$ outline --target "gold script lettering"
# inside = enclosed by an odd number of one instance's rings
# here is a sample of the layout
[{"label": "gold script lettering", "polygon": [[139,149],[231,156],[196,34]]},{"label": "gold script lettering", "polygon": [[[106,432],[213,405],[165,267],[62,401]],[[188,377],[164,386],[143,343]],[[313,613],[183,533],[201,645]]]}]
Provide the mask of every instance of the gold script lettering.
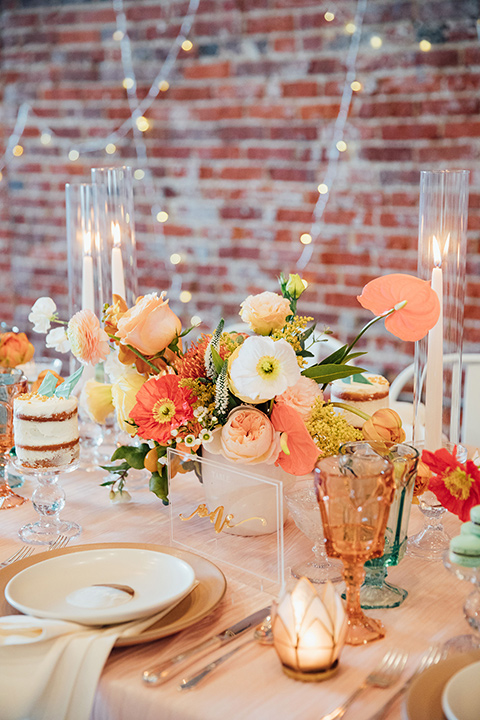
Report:
[{"label": "gold script lettering", "polygon": [[181,520],[187,521],[191,519],[196,515],[202,518],[208,517],[211,523],[214,524],[215,531],[218,535],[225,528],[233,528],[246,522],[253,520],[259,520],[264,527],[267,524],[265,519],[260,517],[252,517],[233,524],[231,522],[234,518],[234,514],[227,514],[223,519],[223,514],[225,510],[224,506],[220,505],[212,511],[209,510],[206,504],[200,504],[188,517],[184,517],[180,512],[179,516]]}]

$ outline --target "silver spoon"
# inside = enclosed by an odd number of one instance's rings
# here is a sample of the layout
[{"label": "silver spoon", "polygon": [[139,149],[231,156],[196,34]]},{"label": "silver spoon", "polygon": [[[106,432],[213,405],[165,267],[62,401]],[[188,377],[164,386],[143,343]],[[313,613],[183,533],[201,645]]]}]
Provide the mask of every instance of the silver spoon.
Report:
[{"label": "silver spoon", "polygon": [[271,617],[269,614],[256,628],[253,635],[230,651],[222,655],[218,658],[204,667],[194,675],[183,679],[178,687],[179,690],[188,690],[192,689],[216,668],[240,650],[246,645],[252,642],[257,642],[263,645],[273,645],[273,633],[272,628]]}]

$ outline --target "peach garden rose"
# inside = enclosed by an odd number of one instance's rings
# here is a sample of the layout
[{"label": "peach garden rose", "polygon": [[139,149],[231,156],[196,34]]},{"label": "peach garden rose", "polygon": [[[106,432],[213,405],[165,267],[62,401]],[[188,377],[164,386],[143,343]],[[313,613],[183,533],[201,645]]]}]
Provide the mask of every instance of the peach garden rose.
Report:
[{"label": "peach garden rose", "polygon": [[209,446],[209,451],[215,454],[221,454],[229,460],[245,464],[256,464],[264,462],[272,465],[277,459],[281,449],[280,440],[280,433],[276,432],[268,417],[256,408],[245,406],[239,406],[229,414],[226,424],[213,432],[213,439]]},{"label": "peach garden rose", "polygon": [[34,354],[34,347],[29,341],[25,333],[6,332],[0,335],[0,366],[8,368],[13,368],[19,365],[30,361]]},{"label": "peach garden rose", "polygon": [[152,293],[137,299],[136,305],[122,315],[118,320],[117,335],[123,345],[130,345],[147,357],[152,356],[166,349],[168,346],[181,331],[181,321],[169,307],[168,300],[164,300],[163,296],[158,297],[157,293]]}]

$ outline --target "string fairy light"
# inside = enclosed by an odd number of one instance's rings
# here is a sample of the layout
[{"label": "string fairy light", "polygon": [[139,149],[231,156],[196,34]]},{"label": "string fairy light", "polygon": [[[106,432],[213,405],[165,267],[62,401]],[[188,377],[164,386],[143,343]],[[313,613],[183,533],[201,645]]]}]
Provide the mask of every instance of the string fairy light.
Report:
[{"label": "string fairy light", "polygon": [[337,172],[340,153],[346,151],[347,146],[343,138],[352,99],[353,91],[352,84],[355,80],[357,59],[361,38],[363,21],[365,16],[368,0],[358,0],[354,21],[350,24],[354,26],[346,59],[346,66],[345,81],[340,103],[339,111],[333,127],[333,142],[327,154],[327,166],[324,178],[318,187],[319,195],[312,214],[312,224],[307,234],[312,238],[307,245],[302,240],[303,234],[299,239],[304,246],[301,254],[297,262],[297,267],[300,271],[305,268],[312,256],[315,242],[321,232],[321,222]]}]

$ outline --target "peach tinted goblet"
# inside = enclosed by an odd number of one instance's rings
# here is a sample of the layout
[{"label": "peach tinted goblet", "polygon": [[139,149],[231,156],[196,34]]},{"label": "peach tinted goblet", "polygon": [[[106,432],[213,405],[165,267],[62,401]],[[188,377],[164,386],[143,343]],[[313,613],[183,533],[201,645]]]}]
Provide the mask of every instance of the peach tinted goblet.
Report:
[{"label": "peach tinted goblet", "polygon": [[346,586],[346,609],[348,624],[346,643],[352,645],[360,645],[383,637],[385,633],[382,623],[365,615],[360,605],[360,589],[365,576],[364,563],[371,558],[380,557],[383,553],[387,520],[395,489],[394,470],[392,462],[376,454],[369,456],[344,455],[329,457],[318,461],[315,470],[315,486],[321,513],[327,553],[330,557],[340,558],[344,566],[343,574]]},{"label": "peach tinted goblet", "polygon": [[13,429],[13,398],[28,391],[27,379],[19,368],[0,368],[0,509],[7,509],[18,506],[24,503],[26,499],[14,493],[8,482],[9,451],[14,444]]}]

